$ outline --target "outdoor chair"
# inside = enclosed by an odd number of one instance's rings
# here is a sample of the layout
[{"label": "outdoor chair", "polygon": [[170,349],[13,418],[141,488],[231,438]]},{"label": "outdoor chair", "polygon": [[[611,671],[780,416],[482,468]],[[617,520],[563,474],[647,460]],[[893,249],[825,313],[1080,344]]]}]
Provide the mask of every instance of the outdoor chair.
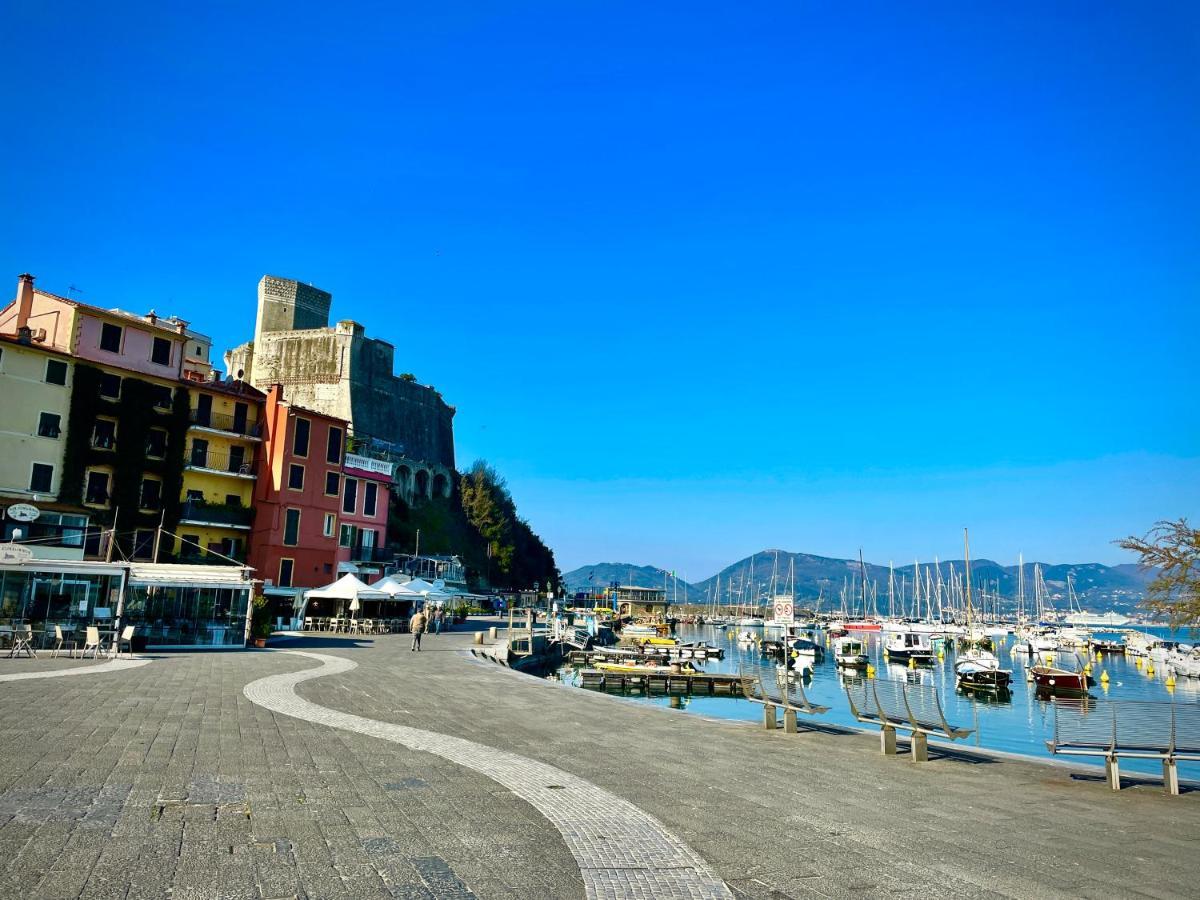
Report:
[{"label": "outdoor chair", "polygon": [[19,628],[15,631],[13,639],[12,647],[9,654],[10,658],[17,656],[20,652],[24,651],[29,658],[36,658],[36,652],[33,647],[32,642],[33,635],[31,626],[26,625]]},{"label": "outdoor chair", "polygon": [[69,646],[69,654],[71,658],[74,658],[77,642],[74,640],[66,640],[64,634],[60,625],[54,625],[55,644],[51,653],[52,658],[57,658],[64,648]]},{"label": "outdoor chair", "polygon": [[101,641],[98,626],[88,626],[86,630],[84,646],[82,650],[80,658],[86,658],[86,654],[90,649],[93,654],[93,659],[96,659],[101,651]]},{"label": "outdoor chair", "polygon": [[123,629],[116,641],[115,648],[115,654],[119,659],[122,645],[128,647],[129,658],[133,659],[132,641],[135,631],[135,626],[131,625],[127,625]]},{"label": "outdoor chair", "polygon": [[306,632],[314,631],[314,621],[312,617],[305,617],[303,630]]}]

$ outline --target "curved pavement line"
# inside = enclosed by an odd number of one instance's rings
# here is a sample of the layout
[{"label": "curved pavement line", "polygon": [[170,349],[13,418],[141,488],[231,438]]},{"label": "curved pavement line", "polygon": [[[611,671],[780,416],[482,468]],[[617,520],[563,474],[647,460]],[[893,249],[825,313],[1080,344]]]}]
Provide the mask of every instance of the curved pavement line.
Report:
[{"label": "curved pavement line", "polygon": [[245,685],[243,693],[251,702],[280,714],[331,727],[378,738],[436,755],[491,778],[537,809],[559,831],[579,867],[587,898],[598,900],[641,898],[701,900],[733,900],[733,894],[696,853],[668,831],[662,823],[630,803],[581,778],[544,763],[461,738],[356,716],[314,704],[296,695],[295,688],[301,682],[354,669],[357,663],[340,657],[301,651],[278,651],[321,661],[319,668],[265,677]]},{"label": "curved pavement line", "polygon": [[57,677],[96,675],[140,667],[149,664],[150,659],[141,659],[125,660],[117,659],[87,667],[6,674],[0,675],[0,682]]}]

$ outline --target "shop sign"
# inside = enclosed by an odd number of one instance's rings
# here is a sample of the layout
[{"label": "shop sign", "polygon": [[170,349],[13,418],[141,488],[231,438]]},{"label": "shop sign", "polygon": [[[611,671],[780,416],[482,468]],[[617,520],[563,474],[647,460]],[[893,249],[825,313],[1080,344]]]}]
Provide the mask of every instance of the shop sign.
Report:
[{"label": "shop sign", "polygon": [[10,543],[0,543],[0,564],[20,563],[32,559],[33,553],[31,549],[21,545]]},{"label": "shop sign", "polygon": [[7,516],[14,521],[23,522],[31,522],[36,520],[40,515],[40,510],[31,504],[19,503],[8,507],[7,512]]}]

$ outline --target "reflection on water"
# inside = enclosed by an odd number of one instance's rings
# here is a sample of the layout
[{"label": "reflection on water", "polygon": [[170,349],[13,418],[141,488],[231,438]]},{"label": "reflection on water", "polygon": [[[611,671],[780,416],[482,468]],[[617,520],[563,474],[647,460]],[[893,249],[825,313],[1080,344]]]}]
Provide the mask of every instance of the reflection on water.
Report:
[{"label": "reflection on water", "polygon": [[[943,656],[931,665],[913,667],[884,659],[878,634],[864,637],[876,678],[931,685],[937,689],[949,723],[975,729],[965,743],[981,747],[1048,758],[1045,742],[1053,736],[1054,704],[1086,705],[1087,699],[1039,698],[1026,678],[1026,668],[1041,661],[1013,651],[1013,638],[996,638],[1002,667],[1013,671],[1010,691],[990,692],[957,689],[953,666],[956,653],[948,641]],[[1091,698],[1193,702],[1200,700],[1200,679],[1180,677],[1173,689],[1167,687],[1165,667],[1136,666],[1134,657],[1103,653],[1090,659],[1097,684],[1088,691]],[[850,713],[843,685],[867,678],[862,670],[838,670],[829,651],[804,676],[805,691],[812,703],[830,706],[830,711],[818,720],[835,724],[858,726]],[[676,636],[684,641],[704,641],[725,648],[725,659],[692,662],[699,669],[709,672],[737,672],[740,667],[765,665],[767,661],[755,644],[736,641],[728,629],[708,626],[680,626]],[[762,708],[737,698],[698,695],[653,695],[625,693],[631,701],[658,704],[707,716],[760,721]],[[1122,769],[1161,775],[1160,762],[1153,760],[1122,759]],[[1180,777],[1200,780],[1200,763],[1179,763]],[[550,677],[577,684],[575,671],[567,665]],[[1059,654],[1057,663],[1070,669],[1077,666],[1074,652]],[[818,632],[814,639],[823,645],[826,636]],[[1107,683],[1100,680],[1102,671],[1109,675]],[[1092,760],[1080,757],[1072,760],[1085,763]]]}]

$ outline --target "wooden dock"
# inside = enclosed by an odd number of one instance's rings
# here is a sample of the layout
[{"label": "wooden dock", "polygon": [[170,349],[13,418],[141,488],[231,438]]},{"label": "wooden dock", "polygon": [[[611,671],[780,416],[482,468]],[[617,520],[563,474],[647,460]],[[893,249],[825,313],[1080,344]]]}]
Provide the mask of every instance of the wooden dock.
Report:
[{"label": "wooden dock", "polygon": [[671,662],[683,659],[689,659],[701,662],[711,659],[721,659],[724,651],[719,648],[684,648],[682,653],[679,648],[661,648],[650,650],[642,648],[595,648],[587,650],[574,650],[568,654],[568,661],[574,666],[591,666],[599,662],[618,662],[636,664],[667,665]]},{"label": "wooden dock", "polygon": [[741,688],[738,675],[728,673],[630,673],[591,669],[584,669],[580,671],[581,685],[586,688],[618,692],[633,690],[644,690],[648,693],[677,694],[700,694],[722,696],[741,696]]}]

